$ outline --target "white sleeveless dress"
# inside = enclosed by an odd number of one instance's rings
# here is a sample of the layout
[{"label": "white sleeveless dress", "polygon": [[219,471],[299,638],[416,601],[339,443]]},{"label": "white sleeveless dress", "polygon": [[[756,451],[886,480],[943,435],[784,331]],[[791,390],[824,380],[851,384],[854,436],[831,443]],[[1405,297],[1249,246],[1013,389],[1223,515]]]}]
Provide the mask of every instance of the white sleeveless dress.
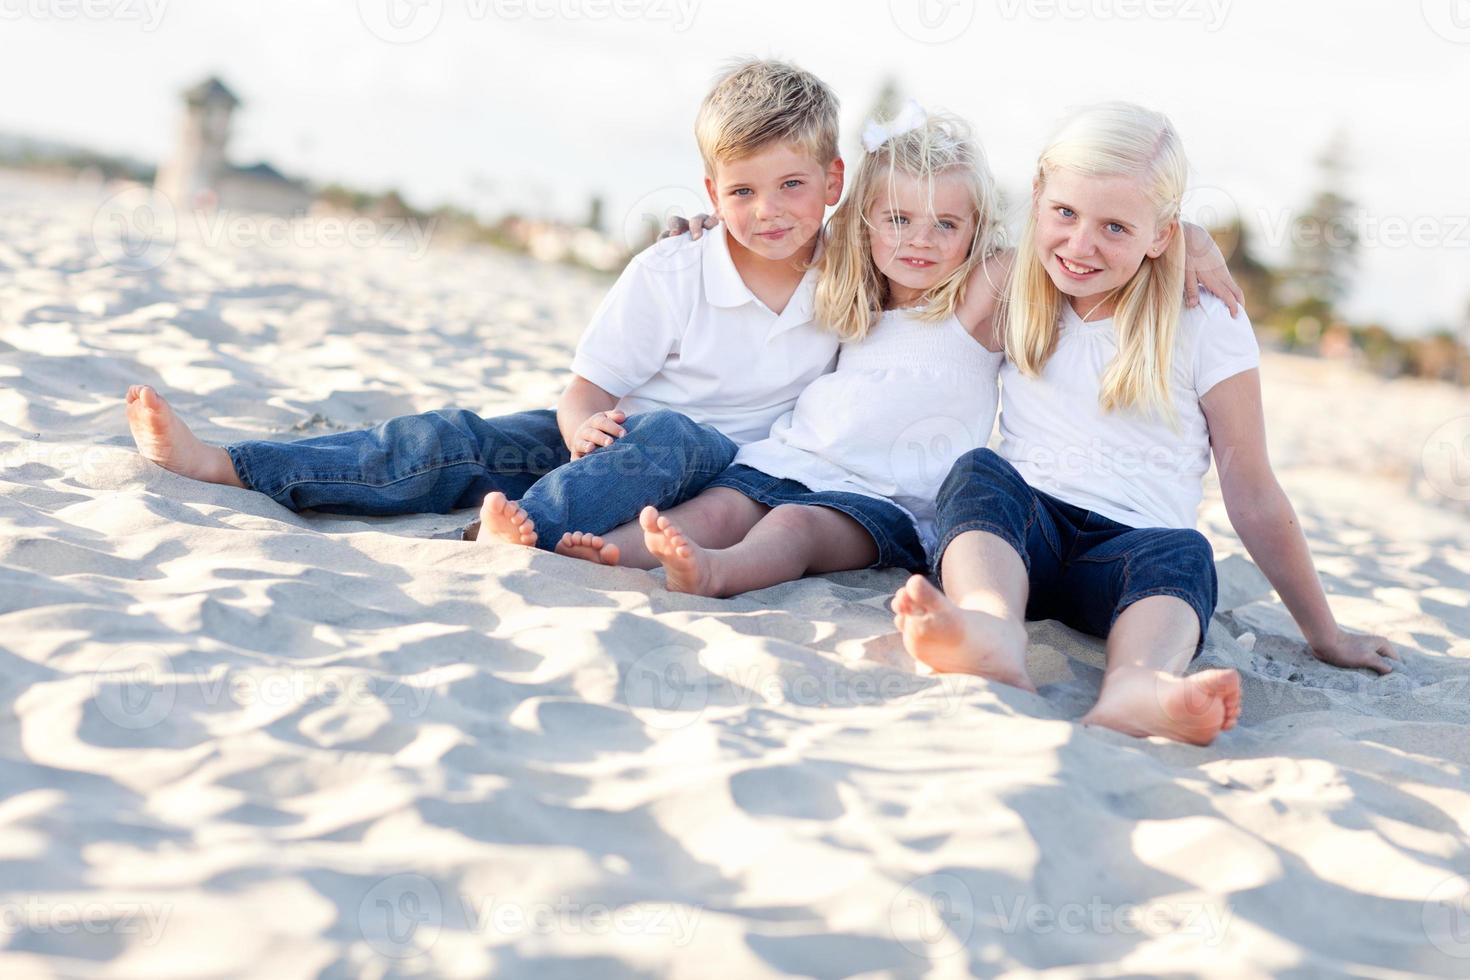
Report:
[{"label": "white sleeveless dress", "polygon": [[935,500],[942,483],[959,456],[988,442],[997,409],[997,378],[1004,354],[989,351],[972,337],[956,316],[937,323],[920,320],[908,310],[886,311],[862,341],[842,344],[835,370],[814,380],[803,390],[793,409],[775,421],[768,438],[741,447],[734,461],[772,476],[796,481],[817,492],[838,491],[888,499],[905,510],[914,521],[927,550],[934,547]]}]

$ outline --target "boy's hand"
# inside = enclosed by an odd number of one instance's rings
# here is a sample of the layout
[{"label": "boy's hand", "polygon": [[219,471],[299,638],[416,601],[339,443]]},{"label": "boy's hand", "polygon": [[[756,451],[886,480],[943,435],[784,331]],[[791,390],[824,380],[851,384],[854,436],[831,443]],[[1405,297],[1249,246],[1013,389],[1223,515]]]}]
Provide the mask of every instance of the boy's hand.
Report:
[{"label": "boy's hand", "polygon": [[611,410],[594,414],[584,421],[575,434],[569,449],[573,460],[578,459],[597,448],[611,445],[614,440],[626,434],[626,430],[619,424],[626,420],[626,414],[620,410]]},{"label": "boy's hand", "polygon": [[1350,634],[1339,628],[1336,636],[1329,644],[1311,649],[1317,660],[1342,668],[1366,668],[1376,671],[1379,675],[1389,673],[1394,669],[1389,660],[1400,660],[1399,654],[1386,638],[1374,635],[1360,635]]},{"label": "boy's hand", "polygon": [[701,214],[695,214],[693,223],[683,217],[677,216],[670,217],[666,231],[660,236],[660,240],[670,237],[674,237],[687,233],[696,241],[702,237],[704,231],[715,228],[719,223],[719,218],[714,215]]},{"label": "boy's hand", "polygon": [[1228,270],[1226,258],[1206,229],[1191,223],[1184,223],[1185,252],[1184,285],[1186,306],[1193,307],[1199,305],[1198,288],[1202,286],[1226,304],[1232,317],[1236,315],[1245,297]]}]

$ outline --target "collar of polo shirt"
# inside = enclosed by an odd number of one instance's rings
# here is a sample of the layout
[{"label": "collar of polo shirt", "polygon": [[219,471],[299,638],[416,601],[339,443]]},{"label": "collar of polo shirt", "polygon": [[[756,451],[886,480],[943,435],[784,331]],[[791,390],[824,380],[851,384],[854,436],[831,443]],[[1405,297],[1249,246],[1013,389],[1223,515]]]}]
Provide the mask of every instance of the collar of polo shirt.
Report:
[{"label": "collar of polo shirt", "polygon": [[[711,305],[729,308],[738,307],[750,302],[760,302],[741,277],[729,252],[725,226],[721,224],[706,234],[707,245],[702,266],[702,272],[705,297]],[[779,319],[784,324],[798,324],[811,319],[813,309],[816,269],[809,269]],[[819,238],[813,259],[820,256],[824,243],[824,236]]]}]

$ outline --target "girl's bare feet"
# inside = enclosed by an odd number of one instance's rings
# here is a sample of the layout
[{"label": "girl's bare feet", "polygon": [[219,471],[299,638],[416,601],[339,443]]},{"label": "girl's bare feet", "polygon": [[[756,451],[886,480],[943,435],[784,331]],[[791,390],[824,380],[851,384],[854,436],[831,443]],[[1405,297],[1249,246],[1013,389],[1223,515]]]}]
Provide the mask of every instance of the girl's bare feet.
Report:
[{"label": "girl's bare feet", "polygon": [[480,513],[480,529],[476,539],[482,541],[494,539],[512,544],[534,547],[537,541],[534,522],[518,503],[509,500],[502,492],[492,491],[484,499]]},{"label": "girl's bare feet", "polygon": [[1098,703],[1081,721],[1085,724],[1096,724],[1138,737],[1156,735],[1197,745],[1208,745],[1222,732],[1235,726],[1241,714],[1241,692],[1239,675],[1234,669],[1213,669],[1182,677],[1146,668],[1113,671],[1107,675]]},{"label": "girl's bare feet", "polygon": [[198,439],[161,396],[148,385],[134,385],[129,388],[125,398],[128,422],[139,453],[162,468],[183,476],[200,481],[243,488],[227,451],[222,447],[209,445]]},{"label": "girl's bare feet", "polygon": [[605,565],[616,566],[619,562],[620,550],[616,544],[604,542],[602,537],[582,532],[566,532],[554,549],[557,554]]},{"label": "girl's bare feet", "polygon": [[645,533],[645,544],[651,554],[660,561],[666,571],[666,588],[670,591],[713,597],[720,595],[711,553],[690,540],[666,517],[660,516],[656,508],[648,506],[640,513],[639,522]]},{"label": "girl's bare feet", "polygon": [[1027,636],[1024,626],[980,611],[962,609],[920,575],[915,575],[896,593],[893,603],[895,625],[903,635],[905,647],[911,655],[941,673],[969,673],[1035,692],[1035,686],[1026,670],[1025,659]]}]

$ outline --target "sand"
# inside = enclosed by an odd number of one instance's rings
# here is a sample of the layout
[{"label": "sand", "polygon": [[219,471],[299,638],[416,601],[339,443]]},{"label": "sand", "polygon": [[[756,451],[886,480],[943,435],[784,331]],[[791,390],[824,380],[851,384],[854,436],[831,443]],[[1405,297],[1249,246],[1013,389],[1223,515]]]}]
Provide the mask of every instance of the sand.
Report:
[{"label": "sand", "polygon": [[0,693],[0,975],[127,977],[977,975],[1470,975],[1470,535],[1453,456],[1470,395],[1444,386],[1373,380],[1344,365],[1269,354],[1262,365],[1275,462],[1306,529],[1338,618],[1400,644],[1403,668],[1387,679],[1318,665],[1232,532],[1212,483],[1200,525],[1217,547],[1223,599],[1200,664],[1238,667],[1247,697],[1242,725],[1203,749],[1078,726],[1099,685],[1102,644],[1054,623],[1031,624],[1031,665],[1041,693],[922,672],[903,651],[885,606],[902,572],[860,572],[807,580],[724,601],[668,594],[658,573],[597,567],[519,548],[435,539],[470,515],[367,519],[291,514],[259,494],[183,481],[133,453],[121,403],[129,382],[156,385],[208,439],[291,438],[453,404],[488,413],[552,404],[576,338],[607,280],[482,249],[210,241],[187,221],[163,260],[109,263],[92,236],[106,187],[0,177]]}]

